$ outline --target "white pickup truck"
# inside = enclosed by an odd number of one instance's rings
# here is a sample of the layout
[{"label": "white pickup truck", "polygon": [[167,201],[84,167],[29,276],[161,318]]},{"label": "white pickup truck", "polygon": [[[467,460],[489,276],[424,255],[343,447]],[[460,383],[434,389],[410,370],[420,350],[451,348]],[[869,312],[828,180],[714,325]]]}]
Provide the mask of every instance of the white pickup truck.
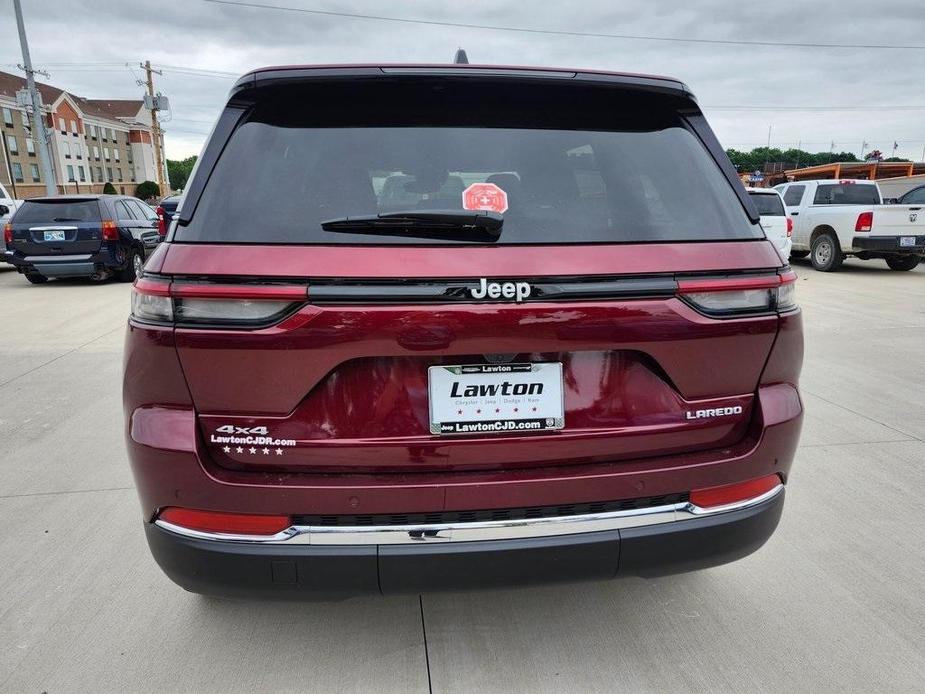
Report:
[{"label": "white pickup truck", "polygon": [[882,205],[879,187],[874,181],[858,180],[814,180],[787,183],[776,187],[783,197],[787,213],[793,220],[791,257],[801,258],[809,255],[814,269],[822,271],[835,271],[847,255],[863,259],[884,259],[891,270],[903,271],[914,269],[925,255],[925,205]]}]

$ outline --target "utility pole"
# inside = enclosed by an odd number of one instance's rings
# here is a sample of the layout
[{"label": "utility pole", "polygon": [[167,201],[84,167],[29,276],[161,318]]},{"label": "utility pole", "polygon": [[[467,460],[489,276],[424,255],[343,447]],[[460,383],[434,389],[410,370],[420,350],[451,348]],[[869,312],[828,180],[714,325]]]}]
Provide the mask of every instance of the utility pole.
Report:
[{"label": "utility pole", "polygon": [[165,196],[169,192],[166,189],[163,172],[164,167],[161,146],[161,132],[157,116],[157,104],[154,89],[152,73],[162,75],[161,71],[152,69],[149,59],[140,66],[146,71],[146,84],[148,95],[150,102],[150,109],[152,125],[152,135],[154,142],[154,147],[157,181],[161,196]]},{"label": "utility pole", "polygon": [[20,66],[26,74],[27,84],[31,106],[32,136],[37,140],[39,157],[43,173],[47,195],[57,195],[57,190],[55,176],[48,148],[48,141],[42,109],[42,103],[35,84],[34,75],[35,71],[32,64],[24,24],[20,0],[13,0],[24,64]]}]

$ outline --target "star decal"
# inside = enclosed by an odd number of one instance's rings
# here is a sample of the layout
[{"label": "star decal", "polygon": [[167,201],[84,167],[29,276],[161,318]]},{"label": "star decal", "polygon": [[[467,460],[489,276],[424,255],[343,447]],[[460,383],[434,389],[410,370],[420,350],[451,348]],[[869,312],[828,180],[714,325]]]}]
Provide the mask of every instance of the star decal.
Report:
[{"label": "star decal", "polygon": [[269,455],[270,451],[268,448],[264,448],[263,447],[262,452],[264,455]]},{"label": "star decal", "polygon": [[231,449],[229,446],[225,446],[224,445],[223,450],[225,453],[230,453]]},{"label": "star decal", "polygon": [[283,454],[283,450],[280,448],[276,448],[275,451],[276,455],[278,455],[278,456]]},{"label": "star decal", "polygon": [[256,454],[257,450],[255,447],[251,447],[248,451],[252,454]]},{"label": "star decal", "polygon": [[236,450],[237,453],[243,453],[244,449],[241,447],[237,447]]}]

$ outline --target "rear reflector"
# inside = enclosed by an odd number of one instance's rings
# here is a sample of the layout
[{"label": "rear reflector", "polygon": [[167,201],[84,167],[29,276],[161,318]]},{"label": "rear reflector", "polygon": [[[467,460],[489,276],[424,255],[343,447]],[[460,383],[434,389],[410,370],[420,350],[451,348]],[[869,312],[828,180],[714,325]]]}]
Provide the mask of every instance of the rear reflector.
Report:
[{"label": "rear reflector", "polygon": [[696,490],[691,491],[689,499],[691,504],[703,508],[717,507],[749,500],[760,496],[770,491],[782,483],[778,475],[774,474],[740,483]]},{"label": "rear reflector", "polygon": [[855,232],[870,232],[872,227],[873,215],[873,211],[867,211],[859,214],[855,226]]},{"label": "rear reflector", "polygon": [[168,507],[161,511],[157,519],[185,528],[202,532],[208,532],[232,534],[265,535],[274,535],[288,528],[291,524],[288,516],[280,515],[259,515],[230,513],[190,509],[175,507]]}]

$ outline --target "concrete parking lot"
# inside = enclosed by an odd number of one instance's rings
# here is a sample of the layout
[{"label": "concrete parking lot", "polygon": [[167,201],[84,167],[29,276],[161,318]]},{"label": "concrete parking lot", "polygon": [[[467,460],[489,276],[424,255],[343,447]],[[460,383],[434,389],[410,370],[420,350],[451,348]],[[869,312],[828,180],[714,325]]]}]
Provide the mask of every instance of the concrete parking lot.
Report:
[{"label": "concrete parking lot", "polygon": [[887,691],[922,691],[925,686],[925,526],[920,509],[925,485],[925,267],[908,273],[889,272],[882,261],[848,261],[838,274],[821,274],[799,264],[798,298],[805,311],[806,341],[803,392],[807,415],[781,526],[762,551],[733,565],[676,577],[462,594],[444,594],[291,605],[209,600],[183,592],[163,576],[149,555],[123,446],[120,389],[123,327],[128,308],[128,285],[73,282],[34,286],[0,265],[0,690],[4,692],[398,692]]}]

